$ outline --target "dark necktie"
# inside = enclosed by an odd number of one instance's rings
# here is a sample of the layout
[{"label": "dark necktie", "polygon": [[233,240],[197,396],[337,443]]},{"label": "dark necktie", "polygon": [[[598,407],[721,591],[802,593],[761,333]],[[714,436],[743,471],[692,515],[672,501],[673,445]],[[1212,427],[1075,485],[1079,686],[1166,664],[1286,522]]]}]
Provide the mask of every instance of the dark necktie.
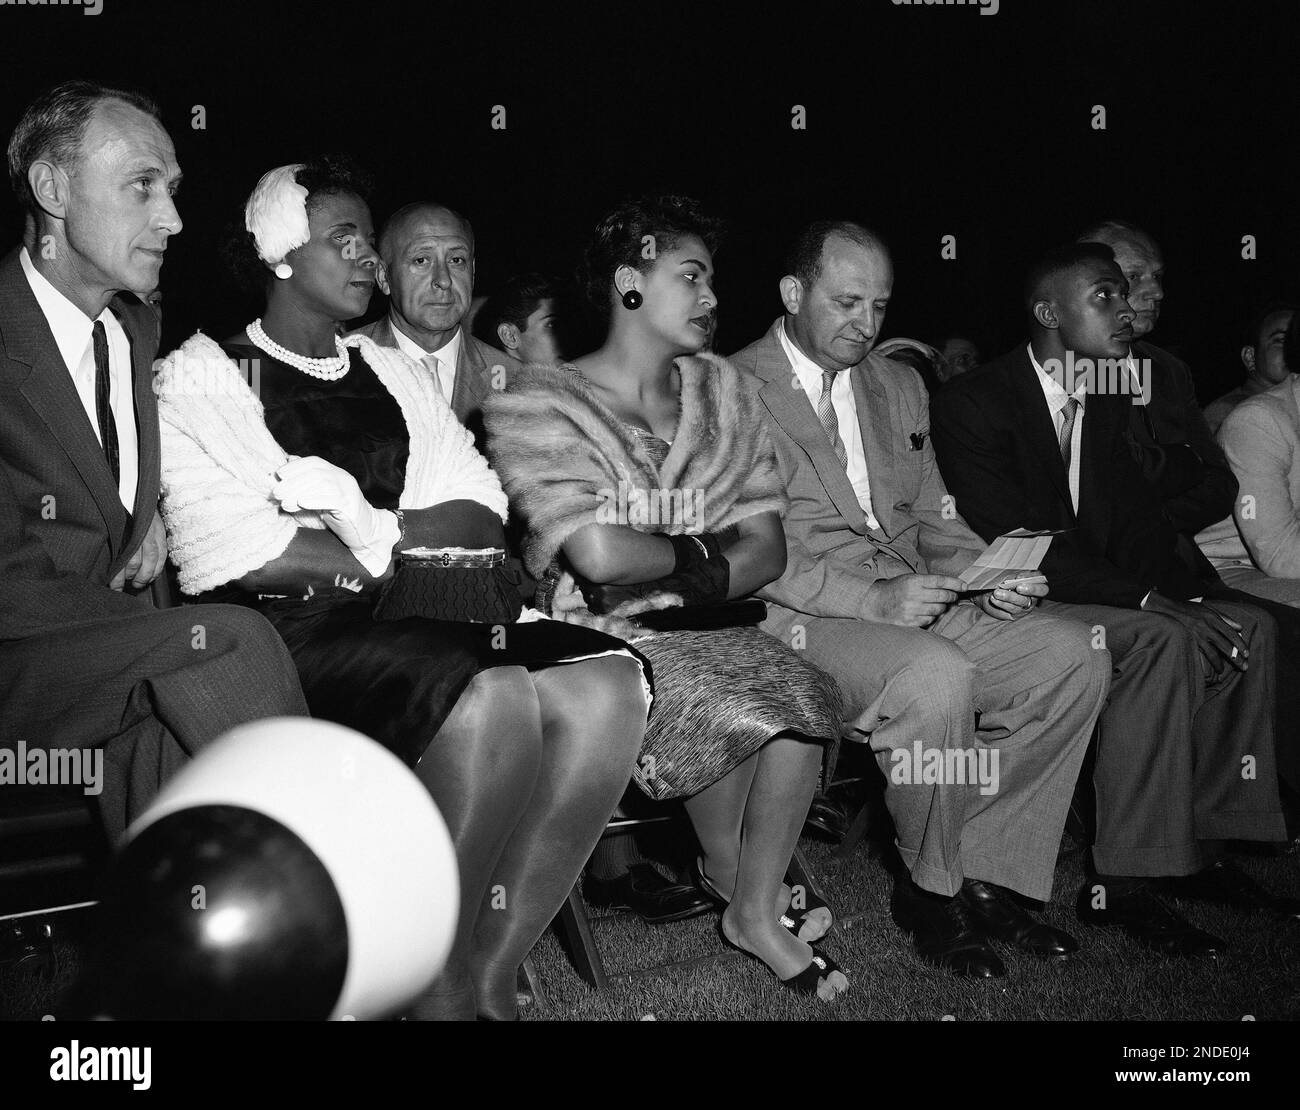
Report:
[{"label": "dark necktie", "polygon": [[103,321],[96,320],[93,327],[92,336],[96,372],[95,383],[95,394],[96,414],[101,441],[115,484],[120,482],[119,448],[116,425],[110,404],[110,369],[108,345]]},{"label": "dark necktie", "polygon": [[824,370],[822,374],[823,382],[823,389],[817,405],[817,413],[835,453],[842,465],[847,466],[847,454],[845,446],[839,434],[837,417],[832,404],[831,393],[837,372]]},{"label": "dark necktie", "polygon": [[1062,409],[1063,420],[1059,435],[1059,444],[1063,462],[1068,476],[1070,468],[1072,452],[1072,438],[1080,403],[1075,397],[1069,397]]}]

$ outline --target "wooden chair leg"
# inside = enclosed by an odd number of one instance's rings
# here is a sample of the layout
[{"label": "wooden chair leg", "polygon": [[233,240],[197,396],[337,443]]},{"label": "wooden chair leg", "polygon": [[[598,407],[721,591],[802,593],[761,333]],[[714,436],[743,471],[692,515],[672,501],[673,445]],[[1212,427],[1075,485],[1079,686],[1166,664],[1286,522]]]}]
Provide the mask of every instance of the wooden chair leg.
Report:
[{"label": "wooden chair leg", "polygon": [[576,884],[568,895],[555,920],[559,932],[569,951],[569,955],[579,976],[593,988],[603,990],[608,988],[608,981],[603,962],[592,933],[586,909]]},{"label": "wooden chair leg", "polygon": [[833,854],[834,859],[841,862],[850,858],[869,830],[873,808],[869,800],[861,806],[839,846],[835,850]]}]

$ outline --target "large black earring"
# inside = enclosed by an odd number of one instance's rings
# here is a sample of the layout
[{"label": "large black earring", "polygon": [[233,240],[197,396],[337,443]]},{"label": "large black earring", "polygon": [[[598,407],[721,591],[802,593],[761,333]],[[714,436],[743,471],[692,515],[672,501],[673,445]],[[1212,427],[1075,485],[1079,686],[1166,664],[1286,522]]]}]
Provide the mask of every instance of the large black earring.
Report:
[{"label": "large black earring", "polygon": [[625,308],[629,310],[636,310],[643,304],[643,296],[635,289],[630,289],[622,295],[622,302]]}]

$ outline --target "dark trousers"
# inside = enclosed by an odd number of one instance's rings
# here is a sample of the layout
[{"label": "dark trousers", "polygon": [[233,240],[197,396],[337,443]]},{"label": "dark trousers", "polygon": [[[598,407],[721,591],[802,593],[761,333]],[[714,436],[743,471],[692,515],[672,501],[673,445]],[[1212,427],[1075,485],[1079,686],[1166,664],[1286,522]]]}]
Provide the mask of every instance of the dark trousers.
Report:
[{"label": "dark trousers", "polygon": [[1275,726],[1276,758],[1279,776],[1295,793],[1300,794],[1300,609],[1284,603],[1260,597],[1223,585],[1214,585],[1207,588],[1206,597],[1210,600],[1231,600],[1251,605],[1268,613],[1275,621],[1277,628],[1276,675],[1275,690],[1276,705]]},{"label": "dark trousers", "polygon": [[164,610],[141,609],[140,615],[87,622],[0,645],[0,746],[15,748],[20,740],[29,748],[103,748],[103,789],[96,799],[109,842],[116,842],[129,823],[145,809],[164,782],[204,745],[238,724],[279,715],[308,715],[295,668],[281,638],[260,614],[234,605],[204,605]]},{"label": "dark trousers", "polygon": [[1206,686],[1194,638],[1177,622],[1161,615],[1104,606],[1043,602],[1044,610],[1086,622],[1112,655],[1113,671],[1108,703],[1101,713],[1094,777],[1097,799],[1097,833],[1092,856],[1098,873],[1123,876],[1167,876],[1193,873],[1211,861],[1200,842],[1229,839],[1270,841],[1286,839],[1278,795],[1273,730],[1276,634],[1274,621],[1259,608],[1219,599],[1215,607],[1241,624],[1250,652],[1249,668]]}]

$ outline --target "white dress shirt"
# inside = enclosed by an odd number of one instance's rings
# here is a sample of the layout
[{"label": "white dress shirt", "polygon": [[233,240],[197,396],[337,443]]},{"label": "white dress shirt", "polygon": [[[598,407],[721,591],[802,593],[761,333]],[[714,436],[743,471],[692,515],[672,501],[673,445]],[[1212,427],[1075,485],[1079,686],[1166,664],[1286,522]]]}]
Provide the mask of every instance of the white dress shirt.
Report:
[{"label": "white dress shirt", "polygon": [[[29,285],[48,324],[96,438],[102,448],[95,398],[96,371],[92,335],[95,321],[88,317],[34,267],[27,250],[20,250],[20,262]],[[119,498],[128,512],[133,511],[138,482],[138,435],[135,417],[131,346],[124,329],[110,310],[106,307],[96,319],[104,324],[108,347],[110,378],[109,403],[115,421],[119,448]]]},{"label": "white dress shirt", "polygon": [[400,350],[416,361],[422,362],[431,356],[437,360],[436,382],[444,399],[450,405],[453,394],[456,370],[462,338],[462,329],[458,326],[452,339],[437,351],[427,352],[401,331],[390,319],[390,324]]},{"label": "white dress shirt", "polygon": [[1058,444],[1065,417],[1063,410],[1069,397],[1073,396],[1079,403],[1073,428],[1070,448],[1071,454],[1068,481],[1072,505],[1077,515],[1079,504],[1081,453],[1081,442],[1086,404],[1086,380],[1081,382],[1073,394],[1067,394],[1062,384],[1046,372],[1036,359],[1031,345],[1027,345],[1028,354],[1039,379],[1052,420]]},{"label": "white dress shirt", "polygon": [[[877,530],[879,526],[873,512],[867,464],[850,374],[847,370],[836,373],[831,392],[831,402],[836,418],[840,438],[846,449],[846,470],[857,500],[866,515],[868,527]],[[815,413],[822,393],[823,369],[803,354],[787,335],[783,320],[779,335],[782,347]]]}]

